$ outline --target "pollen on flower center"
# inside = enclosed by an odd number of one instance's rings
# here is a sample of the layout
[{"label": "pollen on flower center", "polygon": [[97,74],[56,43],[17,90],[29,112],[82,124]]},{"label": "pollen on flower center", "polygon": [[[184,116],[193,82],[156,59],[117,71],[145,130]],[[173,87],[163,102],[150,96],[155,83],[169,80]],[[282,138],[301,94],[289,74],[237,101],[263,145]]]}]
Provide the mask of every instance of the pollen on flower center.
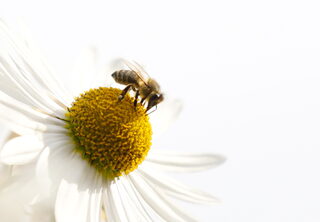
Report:
[{"label": "pollen on flower center", "polygon": [[127,174],[136,169],[140,163],[144,160],[151,146],[151,138],[152,132],[149,118],[145,113],[145,108],[139,104],[135,107],[133,103],[134,99],[127,94],[120,102],[118,97],[121,93],[121,89],[101,87],[96,89],[92,89],[82,94],[76,98],[66,114],[68,120],[67,127],[70,131],[70,134],[75,142],[75,150],[81,154],[83,158],[87,161],[107,178],[113,178],[123,174]]}]

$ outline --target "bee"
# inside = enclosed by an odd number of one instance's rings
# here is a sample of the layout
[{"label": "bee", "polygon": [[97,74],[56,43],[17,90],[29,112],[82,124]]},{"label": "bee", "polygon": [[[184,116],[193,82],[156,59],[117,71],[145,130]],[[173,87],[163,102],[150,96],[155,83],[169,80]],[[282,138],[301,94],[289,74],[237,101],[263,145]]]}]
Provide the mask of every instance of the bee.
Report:
[{"label": "bee", "polygon": [[147,103],[146,113],[155,106],[157,109],[157,105],[163,101],[164,97],[160,90],[160,86],[157,81],[149,77],[149,76],[142,66],[135,62],[128,63],[130,62],[125,61],[125,64],[128,66],[129,70],[120,70],[113,72],[112,76],[117,83],[124,85],[126,85],[119,96],[119,100],[122,100],[126,94],[131,88],[135,93],[134,107],[138,104],[138,99],[140,96],[140,102],[143,106]]}]

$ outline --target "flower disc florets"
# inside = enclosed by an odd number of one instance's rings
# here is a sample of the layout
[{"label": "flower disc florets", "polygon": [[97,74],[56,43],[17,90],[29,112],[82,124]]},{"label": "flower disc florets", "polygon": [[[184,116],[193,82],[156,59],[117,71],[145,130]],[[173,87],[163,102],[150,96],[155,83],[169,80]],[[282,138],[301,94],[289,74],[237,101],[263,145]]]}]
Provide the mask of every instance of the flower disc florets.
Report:
[{"label": "flower disc florets", "polygon": [[107,178],[113,178],[123,174],[127,174],[136,169],[140,163],[144,160],[151,146],[151,138],[152,132],[149,118],[145,113],[145,108],[139,104],[135,107],[133,103],[134,99],[127,94],[120,102],[118,98],[121,93],[121,89],[101,87],[96,89],[92,89],[82,94],[76,98],[66,115],[68,122],[67,126],[70,130],[70,134],[75,142],[75,150],[81,154],[83,158],[87,161]]}]

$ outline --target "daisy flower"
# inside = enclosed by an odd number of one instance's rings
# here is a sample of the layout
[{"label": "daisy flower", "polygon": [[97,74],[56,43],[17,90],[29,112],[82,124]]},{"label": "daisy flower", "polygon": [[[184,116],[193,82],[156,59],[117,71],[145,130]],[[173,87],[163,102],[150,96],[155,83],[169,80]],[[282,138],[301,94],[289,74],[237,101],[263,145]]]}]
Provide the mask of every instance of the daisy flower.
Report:
[{"label": "daisy flower", "polygon": [[[135,108],[133,104],[134,98],[128,94],[119,102],[120,89],[106,86],[107,74],[106,69],[94,65],[94,56],[88,57],[81,63],[72,82],[68,82],[65,86],[57,80],[25,34],[14,33],[5,22],[0,22],[0,120],[18,135],[6,143],[1,151],[1,161],[13,167],[10,178],[0,192],[4,204],[0,205],[2,212],[9,207],[16,207],[12,217],[8,221],[21,221],[20,212],[29,219],[24,221],[75,221],[80,222],[117,221],[197,221],[176,205],[175,199],[196,203],[212,204],[218,200],[209,194],[197,190],[166,176],[165,172],[191,172],[204,170],[221,164],[224,160],[223,156],[207,153],[198,154],[173,152],[151,149],[152,134],[163,124],[174,118],[180,109],[179,104],[170,101],[159,105],[159,109],[151,115],[147,115],[145,107],[139,103]],[[9,206],[8,199],[13,200],[16,206]],[[153,122],[153,116],[157,121]]]}]

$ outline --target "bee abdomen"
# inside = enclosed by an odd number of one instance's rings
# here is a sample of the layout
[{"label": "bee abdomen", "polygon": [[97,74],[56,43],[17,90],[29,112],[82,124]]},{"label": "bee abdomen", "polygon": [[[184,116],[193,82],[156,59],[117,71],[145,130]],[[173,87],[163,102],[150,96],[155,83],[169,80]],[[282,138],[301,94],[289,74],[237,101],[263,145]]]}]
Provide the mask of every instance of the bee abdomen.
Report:
[{"label": "bee abdomen", "polygon": [[131,70],[118,70],[113,73],[112,76],[117,83],[122,84],[126,84],[124,85],[131,84],[136,84],[137,82],[137,76],[135,72]]}]

